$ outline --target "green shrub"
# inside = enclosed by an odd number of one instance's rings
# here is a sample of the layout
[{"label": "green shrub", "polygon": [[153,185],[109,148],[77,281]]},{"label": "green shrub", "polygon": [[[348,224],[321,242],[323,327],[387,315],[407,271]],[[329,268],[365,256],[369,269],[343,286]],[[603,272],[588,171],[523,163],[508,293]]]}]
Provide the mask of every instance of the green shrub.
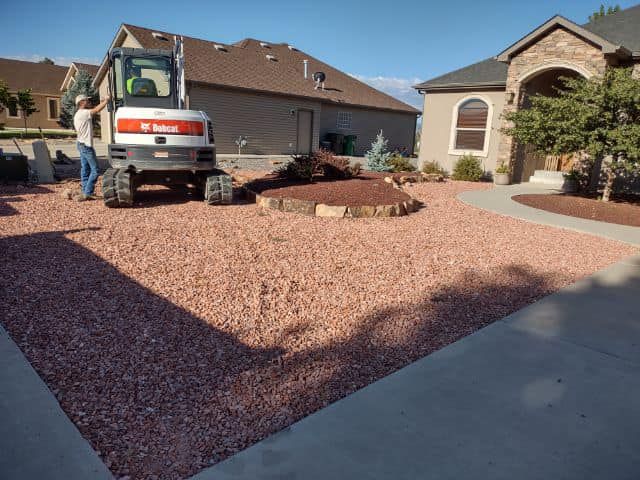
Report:
[{"label": "green shrub", "polygon": [[313,176],[321,173],[327,178],[337,179],[344,178],[350,178],[359,174],[362,166],[358,163],[351,167],[348,159],[343,157],[338,157],[328,150],[321,149],[310,155],[292,155],[292,160],[287,164],[279,168],[276,172],[280,177],[298,180],[313,181]]},{"label": "green shrub", "polygon": [[408,158],[402,156],[398,154],[394,154],[388,159],[387,163],[390,168],[390,171],[395,173],[404,172],[411,172],[415,171],[415,168]]},{"label": "green shrub", "polygon": [[506,174],[510,173],[510,169],[509,166],[503,163],[496,168],[494,173],[499,174]]},{"label": "green shrub", "polygon": [[448,172],[443,168],[435,161],[431,161],[433,162],[425,162],[422,168],[422,172],[426,174],[438,174],[443,176],[447,176]]},{"label": "green shrub", "polygon": [[300,180],[313,181],[313,175],[318,172],[318,165],[314,155],[292,155],[292,160],[288,163],[279,168],[276,172],[278,176],[295,180]]},{"label": "green shrub", "polygon": [[466,154],[460,157],[453,170],[452,177],[453,180],[473,181],[475,182],[480,181],[484,173],[484,172],[479,159],[470,154]]}]

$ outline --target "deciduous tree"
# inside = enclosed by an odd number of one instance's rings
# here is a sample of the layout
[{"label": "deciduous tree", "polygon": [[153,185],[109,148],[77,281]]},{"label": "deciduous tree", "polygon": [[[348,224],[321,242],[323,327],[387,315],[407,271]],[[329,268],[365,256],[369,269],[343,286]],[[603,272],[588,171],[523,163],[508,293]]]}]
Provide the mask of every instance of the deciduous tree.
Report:
[{"label": "deciduous tree", "polygon": [[522,144],[531,144],[539,153],[557,155],[585,152],[592,159],[604,158],[603,167],[606,178],[602,200],[608,201],[616,179],[622,176],[637,175],[640,170],[640,79],[634,79],[631,68],[608,68],[603,76],[589,78],[564,78],[564,87],[558,90],[558,95],[553,97],[538,95],[530,97],[531,106],[506,114],[506,118],[512,125],[503,131]]}]

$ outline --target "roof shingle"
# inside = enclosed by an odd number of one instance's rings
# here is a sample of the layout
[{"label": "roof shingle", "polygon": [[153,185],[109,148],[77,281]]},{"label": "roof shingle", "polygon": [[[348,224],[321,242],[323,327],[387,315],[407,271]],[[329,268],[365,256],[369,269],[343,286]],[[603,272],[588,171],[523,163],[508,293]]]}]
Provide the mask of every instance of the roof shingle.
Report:
[{"label": "roof shingle", "polygon": [[640,4],[612,14],[604,16],[586,24],[582,25],[583,28],[602,37],[612,43],[625,47],[633,52],[640,52]]},{"label": "roof shingle", "polygon": [[[220,43],[189,37],[183,37],[186,62],[185,76],[188,81],[199,83],[311,98],[330,103],[369,107],[419,114],[418,110],[294,48],[282,43],[268,43],[268,47],[263,47],[258,39],[245,39],[232,45],[225,44],[226,51],[219,51],[214,47]],[[132,25],[126,24],[124,26],[141,44],[145,48],[170,49],[172,44],[152,36],[154,31],[172,40],[174,34],[149,29]],[[326,73],[325,91],[313,89],[315,85],[311,77],[316,70]],[[304,78],[303,59],[308,59],[308,79]],[[275,61],[266,59],[266,54],[275,55]]]},{"label": "roof shingle", "polygon": [[39,93],[60,96],[60,87],[65,77],[68,70],[68,66],[62,66],[0,58],[0,79],[4,80],[8,85],[11,91],[15,91],[19,89],[31,89],[33,93]]},{"label": "roof shingle", "polygon": [[431,90],[449,88],[462,88],[470,86],[504,86],[506,82],[508,65],[498,61],[493,57],[487,59],[421,83],[413,87],[419,90]]}]

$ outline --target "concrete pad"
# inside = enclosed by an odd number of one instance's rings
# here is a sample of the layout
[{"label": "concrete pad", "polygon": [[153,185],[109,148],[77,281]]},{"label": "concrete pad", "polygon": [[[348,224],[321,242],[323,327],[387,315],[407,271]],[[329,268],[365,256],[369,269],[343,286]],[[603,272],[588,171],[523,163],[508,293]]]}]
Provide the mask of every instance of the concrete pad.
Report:
[{"label": "concrete pad", "polygon": [[625,226],[568,216],[549,212],[524,205],[512,200],[512,196],[523,194],[556,194],[561,192],[548,190],[535,185],[524,183],[506,186],[494,186],[492,190],[476,191],[466,191],[459,194],[457,198],[470,205],[496,213],[532,222],[599,236],[635,245],[640,245],[640,227]]},{"label": "concrete pad", "polygon": [[612,355],[640,364],[640,272],[640,256],[635,256],[603,270],[533,304],[503,319],[515,329],[529,332],[538,335],[570,342]]},{"label": "concrete pad", "polygon": [[[194,480],[259,479],[479,479],[599,479],[626,480],[637,479],[640,466],[640,364],[631,345],[640,343],[640,331],[633,322],[640,307],[640,290],[637,283],[640,259],[635,257],[603,271],[597,278],[556,294],[451,345],[363,389],[193,477]],[[537,307],[553,311],[559,329],[552,329],[554,334],[541,334],[550,326],[538,320]],[[603,285],[609,285],[608,293],[622,292],[610,303],[606,294],[597,294]],[[612,313],[608,325],[599,324],[603,311]],[[628,336],[629,344],[617,342],[616,335]],[[589,308],[580,309],[578,305],[590,300]],[[617,329],[617,334],[604,335],[609,328]]]},{"label": "concrete pad", "polygon": [[53,395],[33,369],[4,329],[0,326],[0,478],[7,480],[64,480],[85,479],[106,480],[114,478],[95,452],[64,413]]}]

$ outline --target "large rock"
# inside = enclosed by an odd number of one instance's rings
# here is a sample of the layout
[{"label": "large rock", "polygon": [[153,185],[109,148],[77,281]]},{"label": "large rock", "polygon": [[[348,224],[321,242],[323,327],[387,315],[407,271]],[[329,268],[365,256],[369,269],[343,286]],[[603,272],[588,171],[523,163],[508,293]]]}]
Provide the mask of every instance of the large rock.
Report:
[{"label": "large rock", "polygon": [[283,210],[283,203],[282,199],[259,195],[255,197],[257,205],[265,208],[269,208],[279,210]]},{"label": "large rock", "polygon": [[350,206],[348,209],[348,216],[355,218],[367,218],[374,217],[376,213],[376,206]]},{"label": "large rock", "polygon": [[316,203],[312,201],[303,200],[288,198],[284,198],[282,201],[282,210],[286,212],[298,213],[301,214],[314,216],[316,208]]},{"label": "large rock", "polygon": [[397,205],[380,205],[376,207],[375,216],[378,217],[395,217],[399,215],[399,213]]},{"label": "large rock", "polygon": [[317,204],[315,210],[315,215],[319,217],[336,217],[340,218],[344,217],[347,210],[347,206],[332,206],[324,204]]}]

